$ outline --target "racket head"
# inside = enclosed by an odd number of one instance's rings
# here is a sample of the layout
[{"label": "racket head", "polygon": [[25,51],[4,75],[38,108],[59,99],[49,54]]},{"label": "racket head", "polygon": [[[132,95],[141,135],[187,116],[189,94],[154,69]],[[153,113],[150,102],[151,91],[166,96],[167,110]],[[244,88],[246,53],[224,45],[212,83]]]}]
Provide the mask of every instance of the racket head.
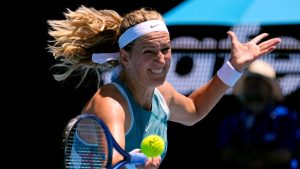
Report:
[{"label": "racket head", "polygon": [[96,116],[87,114],[82,114],[70,120],[66,126],[64,132],[63,136],[64,158],[64,167],[70,169],[92,168],[96,169],[111,168],[113,144],[111,135],[108,128],[105,123],[98,119]]}]

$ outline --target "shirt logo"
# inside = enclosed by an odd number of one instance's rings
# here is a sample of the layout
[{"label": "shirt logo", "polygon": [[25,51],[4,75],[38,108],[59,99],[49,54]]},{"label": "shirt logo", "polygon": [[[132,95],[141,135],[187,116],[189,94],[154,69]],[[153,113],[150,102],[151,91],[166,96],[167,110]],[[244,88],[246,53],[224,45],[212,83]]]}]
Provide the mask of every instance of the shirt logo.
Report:
[{"label": "shirt logo", "polygon": [[152,122],[148,124],[145,129],[145,132],[147,132],[147,131],[151,125],[152,123]]}]

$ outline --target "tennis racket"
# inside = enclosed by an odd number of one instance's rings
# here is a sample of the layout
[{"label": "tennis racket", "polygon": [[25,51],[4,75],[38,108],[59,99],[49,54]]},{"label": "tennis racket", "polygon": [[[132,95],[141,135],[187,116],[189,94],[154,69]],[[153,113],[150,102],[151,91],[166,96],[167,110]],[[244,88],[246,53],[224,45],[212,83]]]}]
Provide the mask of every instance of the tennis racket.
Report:
[{"label": "tennis racket", "polygon": [[[147,158],[143,153],[130,154],[123,150],[114,139],[105,123],[95,115],[86,114],[82,114],[77,116],[69,121],[64,131],[63,136],[64,158],[64,164],[65,168],[70,169],[117,169],[123,166],[128,163],[136,165],[144,165],[147,159]],[[119,161],[119,162],[112,166],[112,161],[113,149],[114,149],[123,156],[123,160]]]}]

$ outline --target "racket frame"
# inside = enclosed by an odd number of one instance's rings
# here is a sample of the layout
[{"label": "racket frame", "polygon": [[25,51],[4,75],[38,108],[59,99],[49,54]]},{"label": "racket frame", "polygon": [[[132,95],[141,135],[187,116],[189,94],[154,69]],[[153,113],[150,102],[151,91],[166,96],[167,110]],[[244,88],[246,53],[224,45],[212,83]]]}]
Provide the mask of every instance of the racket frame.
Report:
[{"label": "racket frame", "polygon": [[63,142],[64,158],[64,167],[66,167],[66,148],[70,137],[75,135],[75,133],[71,133],[72,129],[76,127],[81,120],[88,118],[95,120],[98,124],[99,125],[103,128],[105,135],[108,147],[108,153],[107,158],[108,156],[107,163],[106,161],[107,165],[106,168],[108,169],[112,168],[112,163],[113,149],[114,141],[115,141],[112,136],[109,129],[106,124],[97,117],[95,115],[89,114],[81,114],[71,119],[67,124],[64,130],[62,142]]}]

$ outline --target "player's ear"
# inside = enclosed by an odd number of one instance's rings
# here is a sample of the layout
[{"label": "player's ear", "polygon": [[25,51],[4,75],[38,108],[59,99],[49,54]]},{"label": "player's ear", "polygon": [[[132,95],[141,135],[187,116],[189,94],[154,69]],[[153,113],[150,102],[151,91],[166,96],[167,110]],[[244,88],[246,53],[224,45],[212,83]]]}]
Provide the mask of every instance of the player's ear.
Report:
[{"label": "player's ear", "polygon": [[120,49],[120,62],[123,63],[121,64],[125,66],[129,64],[129,54],[126,50],[122,49]]}]

